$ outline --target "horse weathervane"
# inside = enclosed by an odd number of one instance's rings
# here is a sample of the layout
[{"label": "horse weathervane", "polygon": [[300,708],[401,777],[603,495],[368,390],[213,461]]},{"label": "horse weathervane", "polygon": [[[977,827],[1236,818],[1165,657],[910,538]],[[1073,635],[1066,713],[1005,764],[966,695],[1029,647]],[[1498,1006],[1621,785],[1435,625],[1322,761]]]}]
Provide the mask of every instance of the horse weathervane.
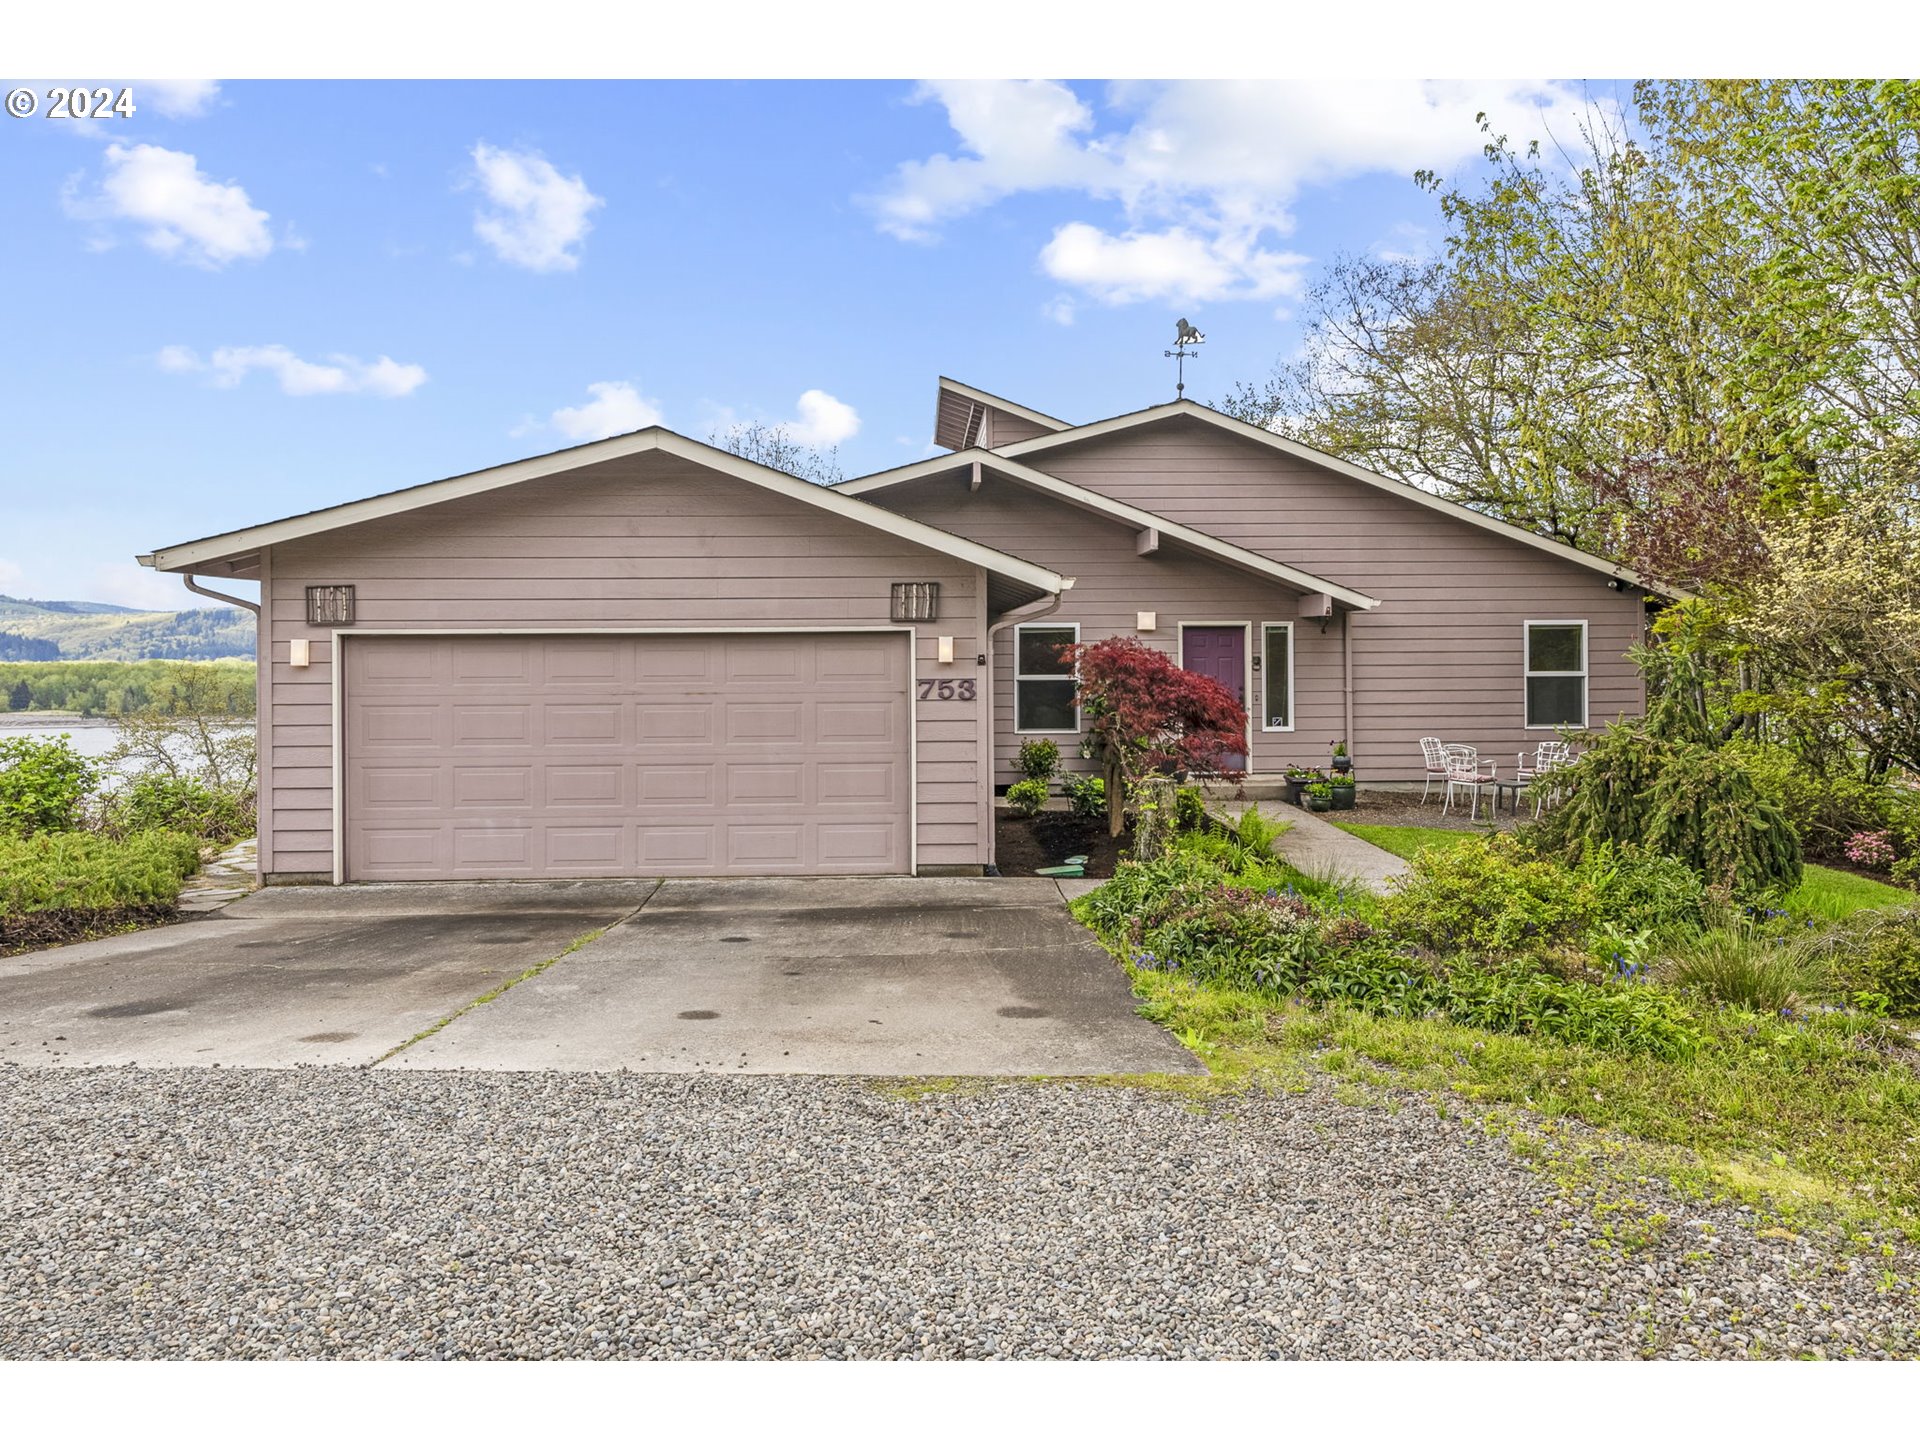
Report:
[{"label": "horse weathervane", "polygon": [[1193,348],[1204,343],[1207,338],[1184,318],[1177,320],[1177,334],[1174,348],[1163,352],[1165,358],[1177,358],[1177,378],[1176,399],[1184,399],[1184,361],[1195,354]]}]

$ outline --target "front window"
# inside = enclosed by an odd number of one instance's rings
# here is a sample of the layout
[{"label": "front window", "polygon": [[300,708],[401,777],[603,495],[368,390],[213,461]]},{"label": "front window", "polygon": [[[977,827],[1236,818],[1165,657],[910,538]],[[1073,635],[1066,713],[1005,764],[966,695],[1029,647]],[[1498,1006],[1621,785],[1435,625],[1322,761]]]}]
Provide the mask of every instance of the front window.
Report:
[{"label": "front window", "polygon": [[1078,626],[1034,624],[1015,627],[1015,685],[1016,729],[1018,733],[1076,733],[1079,727],[1079,713],[1076,701],[1077,683],[1065,650],[1078,642]]},{"label": "front window", "polygon": [[1262,661],[1264,701],[1263,728],[1269,731],[1291,730],[1293,726],[1293,682],[1292,623],[1275,623],[1263,626],[1263,650]]},{"label": "front window", "polygon": [[1587,722],[1587,664],[1586,625],[1584,621],[1528,621],[1525,627],[1525,685],[1526,727],[1539,729],[1584,728]]}]

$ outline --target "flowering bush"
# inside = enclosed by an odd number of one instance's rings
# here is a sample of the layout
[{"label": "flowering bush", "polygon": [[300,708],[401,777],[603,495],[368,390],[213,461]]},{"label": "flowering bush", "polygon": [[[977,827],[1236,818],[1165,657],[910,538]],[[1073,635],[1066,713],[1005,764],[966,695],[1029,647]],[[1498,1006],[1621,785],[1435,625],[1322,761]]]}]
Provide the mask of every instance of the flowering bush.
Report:
[{"label": "flowering bush", "polygon": [[1844,852],[1850,861],[1870,869],[1889,869],[1898,856],[1889,834],[1884,831],[1857,831],[1846,842]]}]

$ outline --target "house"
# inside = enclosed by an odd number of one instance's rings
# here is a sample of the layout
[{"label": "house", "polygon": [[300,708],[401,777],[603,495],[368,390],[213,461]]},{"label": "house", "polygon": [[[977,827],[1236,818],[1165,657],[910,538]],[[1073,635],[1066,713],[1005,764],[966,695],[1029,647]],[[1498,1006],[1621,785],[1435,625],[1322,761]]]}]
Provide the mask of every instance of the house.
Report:
[{"label": "house", "polygon": [[1248,703],[1247,768],[1257,775],[1324,760],[1333,740],[1348,739],[1362,780],[1418,780],[1420,735],[1438,734],[1504,759],[1563,728],[1641,712],[1645,692],[1626,651],[1644,635],[1648,588],[1633,573],[1184,401],[1077,426],[951,380],[939,382],[935,458],[823,488],[657,427],[156,551],[142,562],[198,582],[230,576],[260,581],[261,868],[269,883],[702,874],[978,873],[993,861],[993,805],[1025,737],[1051,735],[1075,766],[1080,719],[1061,644],[1134,634],[1224,682]]}]

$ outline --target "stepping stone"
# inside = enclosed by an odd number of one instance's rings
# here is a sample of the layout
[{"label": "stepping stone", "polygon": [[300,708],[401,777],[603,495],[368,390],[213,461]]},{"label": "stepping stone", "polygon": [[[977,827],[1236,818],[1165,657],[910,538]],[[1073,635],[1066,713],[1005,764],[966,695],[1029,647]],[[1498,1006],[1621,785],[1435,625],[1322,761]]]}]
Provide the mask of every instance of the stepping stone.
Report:
[{"label": "stepping stone", "polygon": [[1063,858],[1062,864],[1068,866],[1084,866],[1088,863],[1089,857],[1083,854],[1070,856]]},{"label": "stepping stone", "polygon": [[1049,878],[1085,878],[1084,864],[1063,864],[1063,865],[1039,868],[1034,873],[1038,876]]}]

